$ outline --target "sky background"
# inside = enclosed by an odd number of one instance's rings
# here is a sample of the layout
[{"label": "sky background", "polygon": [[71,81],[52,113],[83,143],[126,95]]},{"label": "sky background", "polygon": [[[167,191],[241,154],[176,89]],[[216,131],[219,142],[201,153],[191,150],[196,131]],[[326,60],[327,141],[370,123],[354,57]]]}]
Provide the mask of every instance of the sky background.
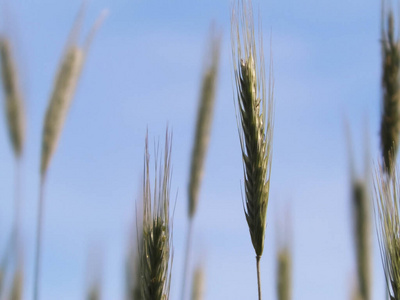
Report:
[{"label": "sky background", "polygon": [[[203,261],[206,266],[206,299],[257,299],[255,256],[242,208],[241,187],[243,180],[241,155],[235,117],[230,42],[230,24],[231,2],[222,0],[178,1],[93,0],[88,4],[82,37],[86,34],[99,13],[106,7],[110,13],[93,42],[58,148],[50,166],[46,189],[41,290],[41,300],[60,300],[83,299],[88,280],[88,265],[102,265],[103,300],[124,299],[124,265],[135,213],[135,201],[139,199],[146,128],[151,140],[163,140],[167,123],[173,131],[172,165],[173,171],[171,194],[177,199],[174,220],[174,258],[171,293],[172,299],[179,299],[187,218],[187,185],[202,71],[210,27],[213,20],[223,35],[223,41],[213,127],[195,224],[195,234],[192,258],[194,262]],[[254,2],[256,16],[259,12],[262,19],[265,55],[268,63],[270,43],[272,39],[275,86],[275,129],[271,187],[264,254],[261,261],[262,288],[265,299],[276,299],[275,281],[278,222],[291,224],[293,255],[293,299],[348,299],[356,279],[352,235],[349,175],[344,124],[346,116],[352,130],[358,167],[362,171],[365,124],[369,127],[371,152],[375,161],[378,156],[380,104],[380,1],[270,0]],[[71,27],[81,4],[81,0],[15,0],[7,12],[2,8],[1,28],[12,36],[18,51],[22,83],[27,105],[27,140],[23,168],[23,220],[25,244],[26,280],[25,299],[31,299],[32,285],[35,224],[38,196],[40,147],[42,124],[55,73]],[[5,126],[4,115],[0,115],[0,249],[4,249],[13,217],[14,163]],[[384,281],[376,236],[373,228],[374,253],[373,274],[373,300],[384,296]]]}]

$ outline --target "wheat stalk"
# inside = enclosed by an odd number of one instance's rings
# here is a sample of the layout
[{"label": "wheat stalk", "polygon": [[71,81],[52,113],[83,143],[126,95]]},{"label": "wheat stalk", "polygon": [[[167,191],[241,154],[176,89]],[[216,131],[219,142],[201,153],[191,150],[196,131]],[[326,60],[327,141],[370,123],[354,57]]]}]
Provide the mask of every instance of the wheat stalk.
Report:
[{"label": "wheat stalk", "polygon": [[375,201],[378,238],[379,242],[383,266],[385,274],[387,286],[387,289],[390,295],[390,299],[399,300],[400,298],[400,238],[399,233],[400,229],[399,208],[399,200],[400,187],[395,170],[394,169],[391,177],[385,176],[384,172],[381,167],[375,171],[375,179],[374,183],[375,193]]},{"label": "wheat stalk", "polygon": [[217,83],[221,41],[221,36],[212,29],[210,35],[206,60],[204,64],[205,68],[203,72],[203,77],[200,95],[196,127],[195,136],[191,159],[190,176],[190,180],[188,190],[188,208],[189,224],[187,232],[186,243],[182,288],[181,293],[181,299],[184,300],[185,296],[187,275],[189,267],[191,242],[192,238],[194,216],[197,208],[201,182],[203,175],[204,165],[209,142],[214,108],[216,88]]},{"label": "wheat stalk", "polygon": [[148,140],[146,136],[144,167],[143,200],[143,234],[142,247],[140,248],[141,266],[142,297],[146,300],[169,300],[172,259],[172,233],[169,215],[170,189],[170,184],[171,168],[170,163],[171,143],[170,145],[171,136],[167,131],[165,141],[165,145],[163,166],[158,171],[158,155],[156,155],[154,185],[152,194],[150,179],[150,161],[148,149]]},{"label": "wheat stalk", "polygon": [[106,14],[103,12],[94,25],[83,46],[77,46],[76,37],[79,32],[83,16],[83,7],[78,16],[69,38],[65,52],[63,56],[57,73],[54,80],[53,89],[45,116],[42,137],[41,159],[40,172],[40,186],[36,238],[36,249],[34,271],[34,287],[33,291],[35,300],[39,299],[39,286],[42,231],[42,225],[44,201],[44,191],[45,179],[51,159],[56,149],[67,114],[72,101],[82,68],[94,34],[104,19]]},{"label": "wheat stalk", "polygon": [[263,252],[269,191],[272,155],[273,121],[273,91],[271,75],[270,73],[269,92],[267,96],[261,32],[260,36],[259,50],[256,45],[251,1],[245,2],[240,0],[240,6],[237,12],[233,9],[231,24],[232,52],[237,95],[238,127],[244,167],[245,191],[245,214],[249,229],[252,242],[256,255],[259,299],[261,299],[261,289],[259,263]]},{"label": "wheat stalk", "polygon": [[380,133],[382,154],[385,168],[388,174],[390,174],[395,164],[399,145],[400,121],[400,93],[399,78],[400,56],[400,46],[399,41],[395,36],[395,23],[392,9],[386,15],[384,7],[384,0],[383,0],[381,37],[382,59],[382,67],[383,71],[382,76],[382,100],[383,108],[381,120],[381,129]]}]

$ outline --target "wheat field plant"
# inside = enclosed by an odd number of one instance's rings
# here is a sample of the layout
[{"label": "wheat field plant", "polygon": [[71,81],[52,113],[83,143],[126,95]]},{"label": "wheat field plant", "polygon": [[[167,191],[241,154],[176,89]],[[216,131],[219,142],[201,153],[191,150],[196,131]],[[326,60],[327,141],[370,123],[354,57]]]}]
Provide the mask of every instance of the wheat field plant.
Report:
[{"label": "wheat field plant", "polygon": [[42,231],[44,214],[44,187],[49,166],[51,160],[58,144],[68,111],[72,102],[75,91],[78,83],[85,59],[94,35],[106,16],[106,12],[103,12],[95,23],[85,41],[83,46],[78,46],[77,40],[84,14],[84,6],[82,6],[71,32],[58,69],[57,73],[54,78],[53,88],[45,115],[42,134],[41,160],[40,167],[40,186],[37,223],[36,232],[36,241],[34,275],[34,280],[33,299],[39,299],[39,293],[41,258]]},{"label": "wheat field plant", "polygon": [[191,245],[193,237],[193,224],[196,213],[199,200],[201,183],[204,173],[204,166],[210,138],[217,85],[219,66],[221,42],[221,34],[216,32],[215,28],[212,26],[208,43],[208,48],[204,59],[202,80],[195,132],[194,141],[191,158],[189,186],[188,187],[188,213],[189,223],[187,232],[185,257],[181,295],[181,299],[185,300],[186,284],[188,275],[190,268],[190,257]]},{"label": "wheat field plant", "polygon": [[400,45],[397,32],[397,22],[395,18],[395,14],[391,6],[387,7],[387,1],[382,0],[381,40],[382,62],[382,107],[381,128],[380,132],[382,156],[383,156],[385,169],[390,176],[393,168],[396,164],[396,159],[399,145],[400,123],[400,97],[399,75],[400,61]]},{"label": "wheat field plant", "polygon": [[141,239],[139,243],[140,269],[140,275],[142,299],[149,300],[166,300],[170,299],[170,285],[173,256],[172,233],[172,221],[170,218],[170,195],[171,173],[171,143],[172,135],[167,129],[165,140],[165,144],[163,158],[159,160],[158,146],[155,146],[153,184],[150,171],[150,157],[147,136],[145,143],[145,152],[143,177],[143,221]]},{"label": "wheat field plant", "polygon": [[272,155],[273,123],[273,85],[270,73],[269,85],[267,94],[267,85],[261,33],[258,46],[255,38],[253,14],[251,1],[239,1],[232,11],[231,24],[232,52],[236,90],[236,104],[239,134],[243,160],[244,176],[244,190],[245,214],[252,242],[256,255],[258,286],[258,296],[261,300],[260,261],[264,248],[268,200],[269,196]]}]

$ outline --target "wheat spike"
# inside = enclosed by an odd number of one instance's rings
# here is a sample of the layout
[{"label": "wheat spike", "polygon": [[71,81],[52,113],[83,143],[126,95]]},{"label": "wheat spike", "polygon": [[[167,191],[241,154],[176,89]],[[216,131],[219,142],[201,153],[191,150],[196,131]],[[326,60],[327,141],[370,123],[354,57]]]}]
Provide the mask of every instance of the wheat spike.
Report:
[{"label": "wheat spike", "polygon": [[170,175],[171,177],[170,157],[171,150],[170,141],[171,137],[167,130],[165,142],[164,159],[163,165],[158,171],[157,154],[156,155],[155,172],[153,192],[151,193],[149,156],[147,139],[146,137],[145,153],[143,195],[143,244],[140,249],[141,265],[142,297],[146,300],[169,300],[170,283],[172,260],[172,234],[169,215],[170,189]]},{"label": "wheat spike", "polygon": [[353,197],[352,196],[353,215],[354,237],[356,245],[357,268],[358,276],[358,281],[361,299],[366,300],[370,300],[371,272],[371,246],[370,217],[370,209],[367,184],[364,180],[356,180],[354,179],[352,183]]},{"label": "wheat spike", "polygon": [[0,49],[1,69],[3,89],[5,98],[6,116],[9,134],[15,156],[18,158],[22,155],[25,136],[25,115],[24,106],[18,81],[18,74],[11,46],[9,39],[4,36],[0,36]]},{"label": "wheat spike", "polygon": [[84,57],[82,49],[75,46],[71,46],[66,53],[61,64],[55,81],[52,95],[46,114],[44,123],[42,145],[41,168],[41,175],[44,176],[48,168],[50,161],[55,150],[62,130],[67,113],[72,101],[73,96],[78,81],[82,66]]},{"label": "wheat spike", "polygon": [[209,142],[214,106],[216,89],[216,85],[218,77],[218,70],[220,53],[221,37],[212,32],[209,44],[210,52],[207,56],[206,66],[203,77],[198,111],[196,128],[194,144],[192,153],[192,157],[190,173],[189,194],[189,218],[193,218],[197,207],[201,180],[203,175],[204,163]]},{"label": "wheat spike", "polygon": [[[232,18],[232,44],[235,80],[237,92],[238,126],[244,167],[246,218],[248,224],[252,242],[257,256],[261,256],[263,252],[269,189],[272,155],[273,117],[273,100],[272,85],[270,81],[268,97],[266,93],[266,88],[262,41],[258,51],[256,47],[253,19],[250,0],[248,6],[242,1],[241,14],[234,11]],[[257,51],[260,55],[257,61]]]},{"label": "wheat spike", "polygon": [[269,83],[269,91],[267,96],[261,32],[260,36],[259,50],[256,45],[251,1],[240,1],[238,12],[233,9],[231,24],[232,53],[237,96],[238,126],[244,169],[245,197],[245,214],[248,225],[253,246],[256,252],[259,293],[259,299],[261,299],[259,264],[264,248],[265,231],[270,182],[272,155],[273,121],[273,90],[271,73]]},{"label": "wheat spike", "polygon": [[[381,120],[381,129],[380,133],[382,154],[386,171],[390,174],[395,164],[399,145],[400,121],[400,93],[399,78],[400,56],[400,49],[399,40],[395,38],[395,23],[392,9],[387,14],[383,12],[382,15],[382,31],[381,36],[382,58],[382,67],[383,71],[382,76],[382,94],[383,108]],[[387,26],[383,25],[387,22]]]},{"label": "wheat spike", "polygon": [[21,268],[18,268],[15,272],[11,288],[11,291],[9,299],[12,300],[21,300],[23,296],[23,281],[24,283],[23,276],[23,272]]},{"label": "wheat spike", "polygon": [[399,199],[400,187],[396,172],[394,169],[391,177],[385,176],[384,171],[380,168],[375,171],[375,179],[374,184],[375,192],[376,220],[378,236],[383,266],[386,278],[387,288],[390,294],[390,299],[395,300],[400,299],[400,243],[399,230],[400,226],[399,211]]},{"label": "wheat spike", "polygon": [[204,266],[202,265],[198,265],[194,272],[192,288],[192,293],[191,300],[203,300],[204,298],[205,281]]},{"label": "wheat spike", "polygon": [[291,252],[288,246],[280,248],[277,255],[278,265],[277,275],[278,285],[278,289],[277,287],[278,295],[278,300],[289,300],[292,298],[291,293],[292,292],[291,285],[291,278],[292,280],[291,271]]}]

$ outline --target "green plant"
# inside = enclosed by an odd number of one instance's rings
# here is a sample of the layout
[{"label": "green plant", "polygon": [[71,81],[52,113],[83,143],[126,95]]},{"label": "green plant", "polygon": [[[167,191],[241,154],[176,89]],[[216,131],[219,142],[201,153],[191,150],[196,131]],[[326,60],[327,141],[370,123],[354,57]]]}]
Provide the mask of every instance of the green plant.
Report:
[{"label": "green plant", "polygon": [[267,95],[266,88],[265,72],[262,41],[261,36],[258,50],[255,39],[253,15],[251,1],[241,1],[237,11],[233,8],[231,23],[232,51],[237,102],[236,106],[238,113],[238,127],[244,168],[245,202],[245,215],[249,228],[251,239],[256,255],[258,286],[258,295],[261,300],[260,261],[264,247],[267,210],[269,194],[272,156],[273,124],[273,90],[271,73],[269,83],[269,90]]},{"label": "green plant", "polygon": [[144,169],[143,196],[143,217],[142,238],[140,250],[140,266],[142,298],[146,300],[169,300],[170,283],[172,262],[172,229],[169,214],[171,167],[170,163],[171,153],[171,136],[167,131],[165,139],[164,159],[162,167],[158,170],[158,152],[155,156],[155,172],[153,190],[152,194],[150,174],[150,160],[148,148],[148,140],[146,136],[145,148]]},{"label": "green plant", "polygon": [[386,172],[390,175],[395,165],[399,144],[400,122],[400,91],[399,78],[400,56],[400,46],[399,41],[395,36],[395,24],[393,12],[391,9],[387,14],[383,7],[382,18],[381,38],[382,60],[382,100],[383,108],[381,120],[381,129],[380,133],[381,141],[382,155],[384,159],[384,164]]},{"label": "green plant", "polygon": [[210,137],[215,98],[216,88],[218,76],[219,61],[220,55],[221,37],[212,30],[209,38],[208,51],[206,57],[207,59],[204,65],[203,77],[199,102],[194,144],[191,158],[190,177],[190,181],[188,189],[188,210],[189,224],[187,232],[185,257],[181,297],[182,300],[185,298],[185,290],[188,270],[193,227],[193,220],[196,212],[200,190],[200,186],[203,175],[204,165]]},{"label": "green plant", "polygon": [[41,155],[40,176],[40,186],[36,238],[36,247],[34,273],[34,287],[33,291],[35,300],[39,299],[39,288],[40,268],[43,214],[44,206],[44,186],[49,165],[52,157],[56,149],[69,108],[71,104],[80,75],[86,55],[93,37],[97,29],[105,17],[104,13],[101,15],[88,36],[85,43],[82,47],[78,46],[76,41],[78,32],[79,32],[83,16],[83,9],[82,9],[71,32],[64,56],[63,56],[57,73],[54,82],[53,89],[46,113],[43,127]]}]

